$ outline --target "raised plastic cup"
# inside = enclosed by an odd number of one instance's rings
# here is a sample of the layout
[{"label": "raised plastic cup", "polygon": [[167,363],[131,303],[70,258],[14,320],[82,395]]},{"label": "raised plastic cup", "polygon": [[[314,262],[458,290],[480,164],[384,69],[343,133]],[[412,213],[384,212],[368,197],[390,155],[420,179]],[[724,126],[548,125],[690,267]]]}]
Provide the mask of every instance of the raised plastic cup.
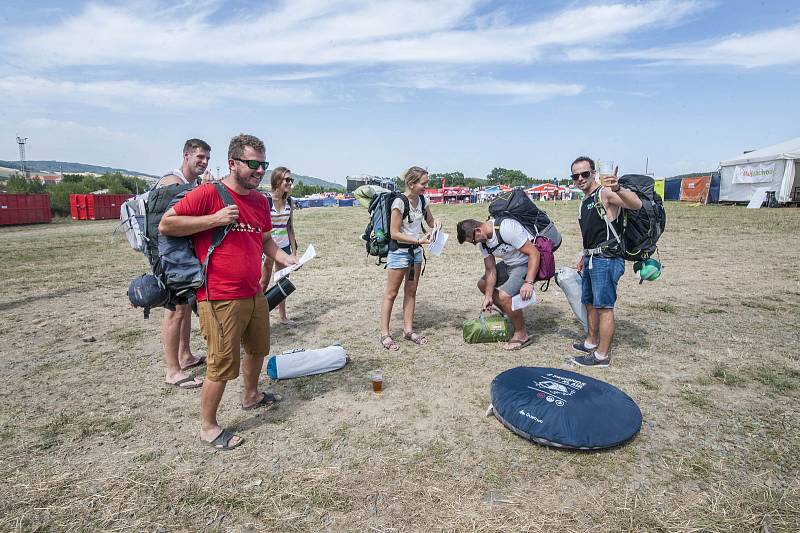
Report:
[{"label": "raised plastic cup", "polygon": [[614,162],[610,160],[602,160],[598,162],[598,173],[600,180],[601,185],[606,186],[610,186],[607,182],[607,177],[613,176],[614,172]]}]

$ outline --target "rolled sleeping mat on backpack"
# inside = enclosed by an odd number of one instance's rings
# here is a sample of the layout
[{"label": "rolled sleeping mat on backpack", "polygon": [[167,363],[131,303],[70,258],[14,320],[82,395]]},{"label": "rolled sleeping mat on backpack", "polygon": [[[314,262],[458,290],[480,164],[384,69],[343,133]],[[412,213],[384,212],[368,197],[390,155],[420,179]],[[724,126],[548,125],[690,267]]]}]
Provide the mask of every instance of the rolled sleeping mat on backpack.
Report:
[{"label": "rolled sleeping mat on backpack", "polygon": [[301,349],[291,350],[270,357],[268,361],[266,371],[270,378],[274,380],[300,377],[328,372],[342,368],[348,360],[346,353],[343,347],[337,344],[318,349]]},{"label": "rolled sleeping mat on backpack", "polygon": [[274,285],[265,292],[268,303],[269,311],[273,310],[278,305],[296,289],[292,282],[286,277],[282,278]]},{"label": "rolled sleeping mat on backpack", "polygon": [[373,197],[384,192],[391,192],[387,189],[377,185],[361,185],[354,192],[354,197],[362,207],[369,208]]},{"label": "rolled sleeping mat on backpack", "polygon": [[574,314],[583,326],[585,332],[588,332],[588,323],[586,307],[581,303],[582,289],[582,279],[581,275],[577,270],[563,266],[555,275],[556,283],[563,291]]}]

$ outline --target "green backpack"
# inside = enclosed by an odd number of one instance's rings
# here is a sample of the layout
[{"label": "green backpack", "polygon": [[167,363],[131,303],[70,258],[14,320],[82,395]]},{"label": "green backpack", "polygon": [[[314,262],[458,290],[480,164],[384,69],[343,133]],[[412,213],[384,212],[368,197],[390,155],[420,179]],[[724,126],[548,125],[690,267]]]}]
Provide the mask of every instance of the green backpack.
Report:
[{"label": "green backpack", "polygon": [[471,344],[475,343],[506,342],[511,338],[513,331],[513,327],[508,317],[502,314],[492,315],[486,316],[482,311],[477,319],[466,320],[463,325],[463,335],[464,341]]}]

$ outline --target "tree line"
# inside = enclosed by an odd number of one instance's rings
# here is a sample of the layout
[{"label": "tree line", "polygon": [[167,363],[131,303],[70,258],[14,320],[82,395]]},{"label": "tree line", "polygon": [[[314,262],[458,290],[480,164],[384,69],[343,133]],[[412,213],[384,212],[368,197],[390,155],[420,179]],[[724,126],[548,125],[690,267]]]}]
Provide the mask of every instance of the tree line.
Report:
[{"label": "tree line", "polygon": [[51,210],[53,214],[66,216],[70,214],[70,194],[86,194],[100,190],[106,190],[111,194],[138,194],[147,190],[151,186],[145,180],[117,173],[108,173],[98,176],[89,176],[77,174],[64,174],[60,183],[46,185],[37,180],[30,180],[23,177],[18,174],[9,178],[5,183],[5,192],[26,194],[45,193],[50,196]]},{"label": "tree line", "polygon": [[[442,179],[446,187],[463,187],[474,188],[498,185],[505,185],[510,187],[525,186],[543,183],[553,183],[552,179],[530,177],[520,170],[496,167],[483,178],[471,177],[466,177],[462,172],[458,171],[443,173],[433,173],[429,175],[429,188],[437,189],[442,187]],[[394,177],[395,184],[401,191],[404,187],[403,179]],[[570,186],[570,179],[558,179],[558,184],[562,186]]]}]

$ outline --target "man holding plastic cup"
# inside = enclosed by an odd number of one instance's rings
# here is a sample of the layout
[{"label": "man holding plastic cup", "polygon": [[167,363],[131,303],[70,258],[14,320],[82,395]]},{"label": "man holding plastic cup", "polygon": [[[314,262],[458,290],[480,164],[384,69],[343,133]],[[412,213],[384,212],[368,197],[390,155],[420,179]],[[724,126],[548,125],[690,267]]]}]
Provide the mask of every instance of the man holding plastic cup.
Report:
[{"label": "man holding plastic cup", "polygon": [[638,210],[642,206],[641,201],[635,193],[619,185],[617,176],[618,170],[611,161],[601,161],[599,182],[594,160],[582,155],[571,164],[571,176],[574,184],[586,194],[579,211],[579,221],[583,242],[583,249],[577,268],[582,274],[582,303],[587,307],[588,333],[584,341],[573,344],[574,348],[585,355],[573,357],[571,362],[580,366],[607,367],[610,363],[609,351],[615,329],[614,307],[617,299],[616,286],[624,271],[624,250],[615,236],[622,234],[622,209]]}]

